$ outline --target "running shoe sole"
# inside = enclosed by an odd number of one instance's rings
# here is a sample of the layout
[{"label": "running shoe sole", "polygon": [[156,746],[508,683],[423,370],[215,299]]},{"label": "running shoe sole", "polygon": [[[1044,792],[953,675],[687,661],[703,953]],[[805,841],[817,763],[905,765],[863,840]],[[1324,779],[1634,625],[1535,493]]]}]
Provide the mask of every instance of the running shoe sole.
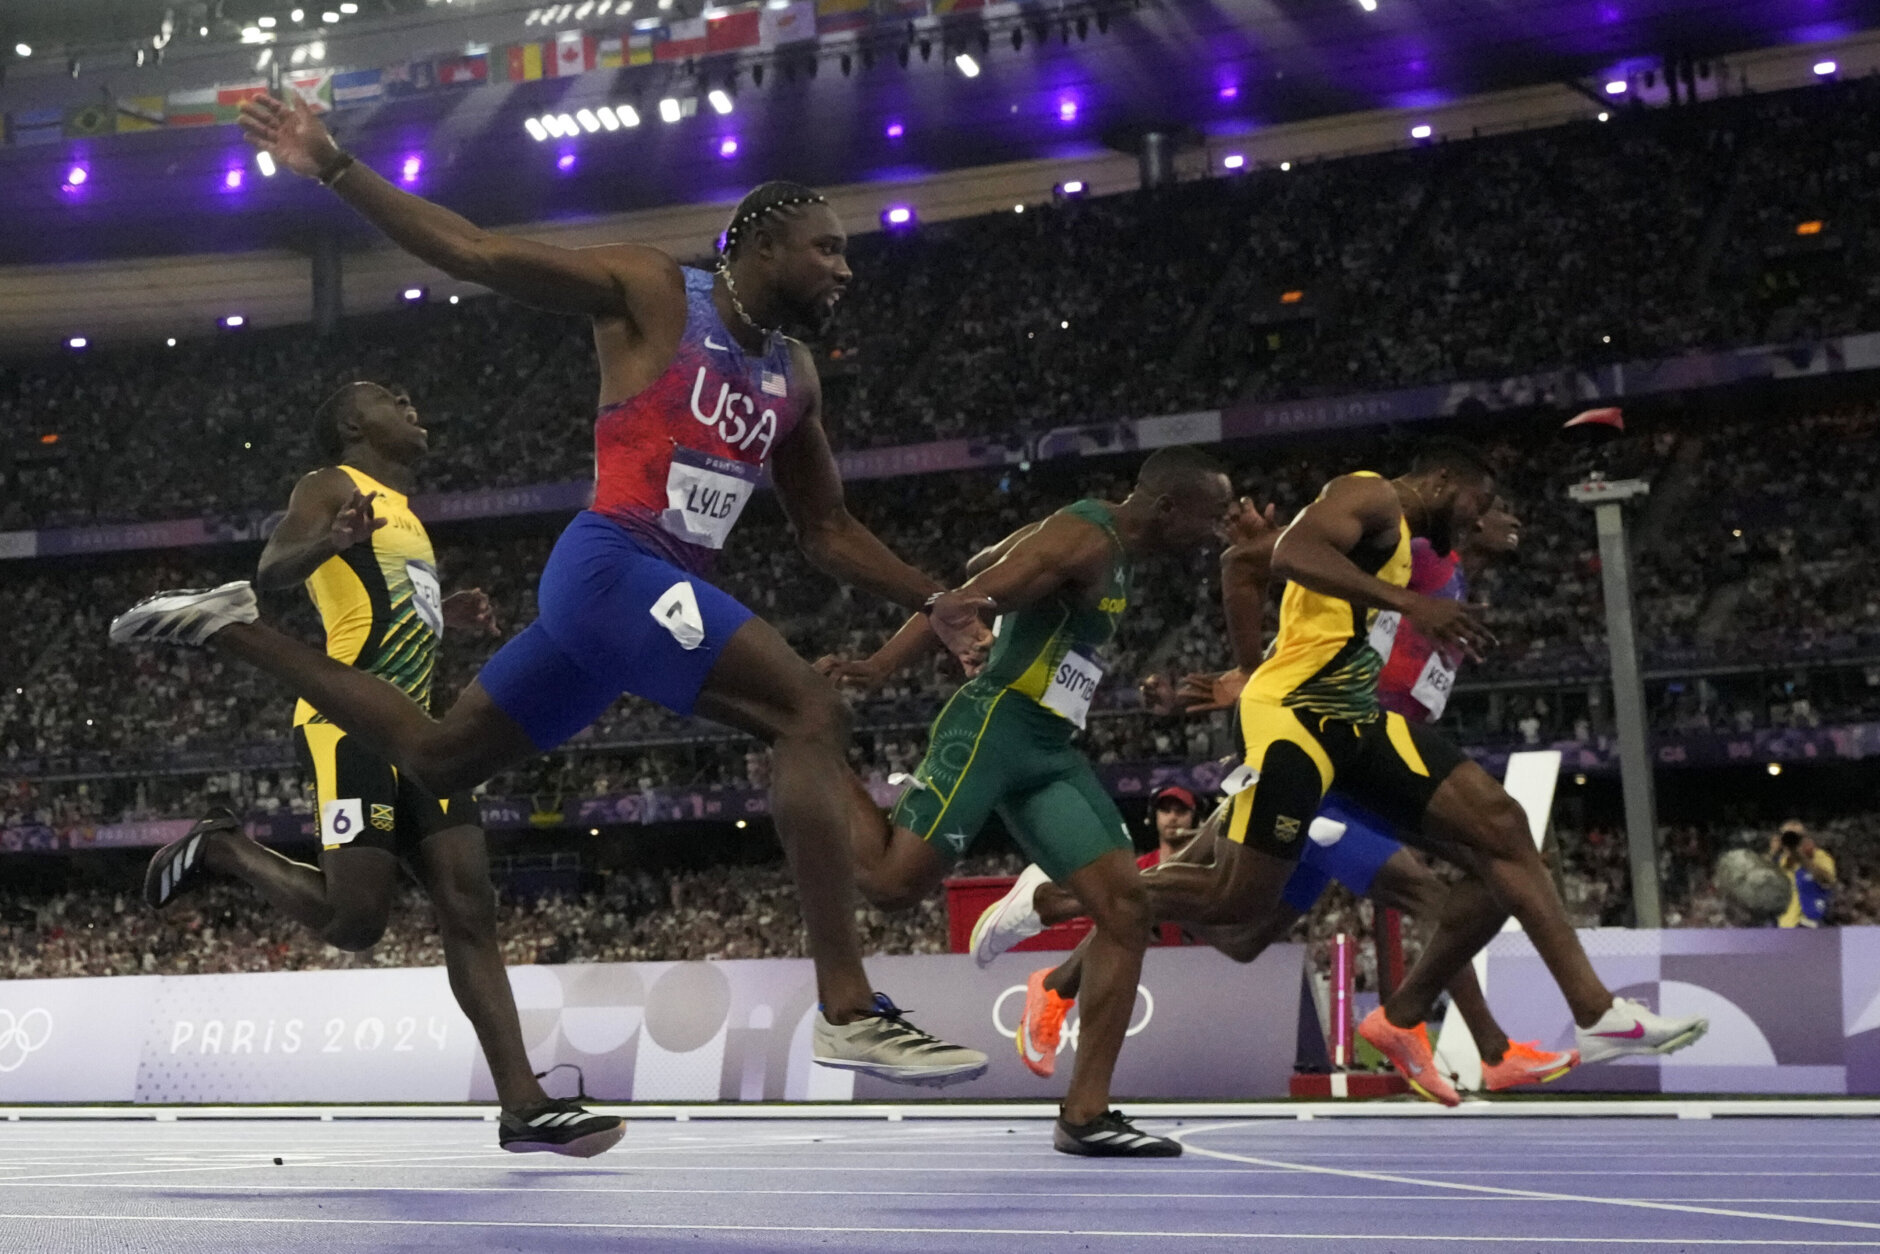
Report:
[{"label": "running shoe sole", "polygon": [[886,1064],[863,1061],[814,1057],[813,1061],[819,1066],[867,1075],[892,1082],[924,1087],[943,1087],[977,1078],[989,1070],[989,1062],[974,1064],[951,1064],[943,1066],[919,1066]]},{"label": "running shoe sole", "polygon": [[1510,1083],[1504,1084],[1485,1084],[1485,1090],[1491,1092],[1503,1092],[1530,1085],[1550,1083],[1567,1074],[1576,1068],[1578,1062],[1569,1062],[1545,1073],[1530,1073]]},{"label": "running shoe sole", "polygon": [[579,1158],[592,1158],[609,1150],[624,1138],[626,1127],[624,1121],[613,1127],[597,1131],[564,1143],[541,1141],[514,1140],[500,1145],[504,1151],[512,1153],[546,1153]]},{"label": "running shoe sole", "polygon": [[1114,1131],[1097,1134],[1107,1139],[1096,1141],[1085,1141],[1066,1131],[1061,1120],[1054,1128],[1053,1147],[1059,1152],[1077,1156],[1100,1157],[1142,1157],[1173,1158],[1182,1156],[1183,1146],[1178,1142],[1135,1131]]},{"label": "running shoe sole", "polygon": [[168,644],[184,647],[201,647],[212,634],[231,624],[255,622],[259,614],[252,585],[245,581],[234,581],[211,589],[185,589],[162,592],[143,599],[112,620],[108,633],[111,642],[122,645],[145,643]]},{"label": "running shoe sole", "polygon": [[1631,1049],[1601,1054],[1589,1060],[1587,1056],[1586,1041],[1580,1044],[1583,1065],[1602,1063],[1629,1056],[1664,1055],[1686,1048],[1706,1035],[1709,1025],[1707,1020],[1700,1020],[1690,1028],[1658,1045],[1640,1049]]}]

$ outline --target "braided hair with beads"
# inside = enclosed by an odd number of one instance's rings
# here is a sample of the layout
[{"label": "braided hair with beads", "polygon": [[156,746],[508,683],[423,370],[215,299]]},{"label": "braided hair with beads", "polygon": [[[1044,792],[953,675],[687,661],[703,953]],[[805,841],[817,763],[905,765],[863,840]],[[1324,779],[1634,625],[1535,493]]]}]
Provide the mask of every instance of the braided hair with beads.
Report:
[{"label": "braided hair with beads", "polygon": [[788,181],[770,181],[756,187],[739,202],[723,234],[721,254],[716,268],[736,313],[747,325],[765,335],[774,334],[779,328],[761,324],[747,311],[731,273],[731,263],[737,250],[753,231],[775,217],[790,218],[812,205],[827,205],[826,199],[811,187]]},{"label": "braided hair with beads", "polygon": [[823,196],[808,186],[788,181],[771,181],[762,184],[750,191],[738,204],[724,232],[720,269],[727,263],[749,230],[774,214],[788,215],[803,206],[828,204]]}]

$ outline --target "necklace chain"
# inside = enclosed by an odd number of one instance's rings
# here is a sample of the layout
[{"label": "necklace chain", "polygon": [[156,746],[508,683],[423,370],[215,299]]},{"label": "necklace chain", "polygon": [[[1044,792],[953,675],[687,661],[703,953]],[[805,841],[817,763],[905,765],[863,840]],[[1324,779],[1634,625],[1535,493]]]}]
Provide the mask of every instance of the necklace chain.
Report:
[{"label": "necklace chain", "polygon": [[764,326],[756,322],[746,310],[739,297],[727,263],[721,263],[717,271],[724,281],[729,299],[736,313],[747,325],[761,334],[767,336],[774,334],[778,328]]}]

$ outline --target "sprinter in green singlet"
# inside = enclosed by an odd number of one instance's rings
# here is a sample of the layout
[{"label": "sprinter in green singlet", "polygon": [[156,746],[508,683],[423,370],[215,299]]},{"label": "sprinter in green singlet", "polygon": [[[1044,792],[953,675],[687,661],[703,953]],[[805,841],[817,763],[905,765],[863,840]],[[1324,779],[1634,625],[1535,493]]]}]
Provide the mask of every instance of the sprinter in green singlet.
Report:
[{"label": "sprinter in green singlet", "polygon": [[1059,1151],[1083,1155],[1174,1156],[1180,1143],[1140,1132],[1109,1107],[1109,1083],[1131,1013],[1151,925],[1127,826],[1072,739],[1084,724],[1105,668],[1100,652],[1129,603],[1131,570],[1138,556],[1194,550],[1217,538],[1237,506],[1222,466],[1200,451],[1181,447],[1160,450],[1145,461],[1132,494],[1119,505],[1085,499],[1021,530],[972,559],[965,585],[939,595],[873,656],[858,663],[825,658],[818,667],[857,687],[870,688],[943,642],[963,656],[989,647],[983,667],[952,696],[932,726],[928,750],[900,801],[886,820],[858,788],[854,842],[858,886],[870,901],[885,908],[909,906],[935,890],[995,809],[1039,872],[1074,892],[1096,925],[1090,956],[1102,952],[1099,996],[1084,992],[1077,1061],[1053,1140]]}]

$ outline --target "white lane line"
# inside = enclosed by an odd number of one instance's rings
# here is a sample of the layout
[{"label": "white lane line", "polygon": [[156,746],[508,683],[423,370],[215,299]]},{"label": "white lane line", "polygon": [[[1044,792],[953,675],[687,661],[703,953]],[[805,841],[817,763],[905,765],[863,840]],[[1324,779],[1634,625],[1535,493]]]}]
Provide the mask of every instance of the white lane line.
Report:
[{"label": "white lane line", "polygon": [[[1054,1190],[1049,1193],[998,1190],[682,1188],[546,1185],[504,1186],[300,1184],[183,1183],[127,1182],[110,1185],[113,1192],[203,1192],[223,1194],[247,1192],[267,1196],[303,1193],[522,1195],[552,1194],[663,1195],[690,1196],[875,1197],[1018,1199],[1046,1202],[1062,1199],[1271,1201],[1286,1200],[1438,1203],[1444,1205],[1477,1204],[1528,1204],[1552,1199],[1515,1195],[1384,1194],[1251,1192],[1185,1192],[1131,1191],[1069,1192]],[[1700,1196],[1641,1199],[1660,1202],[1880,1206],[1880,1199]],[[33,1183],[32,1188],[96,1190],[99,1186],[78,1182]]]},{"label": "white lane line", "polygon": [[[579,1221],[418,1220],[365,1218],[278,1218],[272,1217],[0,1213],[0,1221],[205,1224],[214,1225],[271,1225],[418,1228],[454,1228],[645,1232],[797,1233],[823,1235],[1054,1236],[1140,1240],[1147,1238],[1178,1238],[1182,1240],[1376,1242],[1488,1242],[1526,1245],[1671,1246],[1793,1247],[1793,1242],[1773,1239],[1663,1237],[1576,1237],[1517,1235],[1401,1234],[1287,1232],[1241,1232],[1051,1228],[1021,1228],[639,1223]],[[1880,1248],[1880,1241],[1811,1241],[1810,1248]]]},{"label": "white lane line", "polygon": [[1864,1221],[1728,1209],[1641,1199],[1622,1199],[1531,1190],[1518,1190],[1384,1173],[1287,1162],[1219,1151],[1190,1143],[1185,1138],[1238,1125],[1221,1125],[1179,1131],[1174,1136],[1190,1149],[1205,1156],[1260,1166],[1287,1168],[1304,1173],[1323,1174],[1388,1183],[1526,1197],[1535,1200],[1560,1201],[1666,1211],[1742,1219],[1862,1229],[1880,1231],[1880,1223]]}]

